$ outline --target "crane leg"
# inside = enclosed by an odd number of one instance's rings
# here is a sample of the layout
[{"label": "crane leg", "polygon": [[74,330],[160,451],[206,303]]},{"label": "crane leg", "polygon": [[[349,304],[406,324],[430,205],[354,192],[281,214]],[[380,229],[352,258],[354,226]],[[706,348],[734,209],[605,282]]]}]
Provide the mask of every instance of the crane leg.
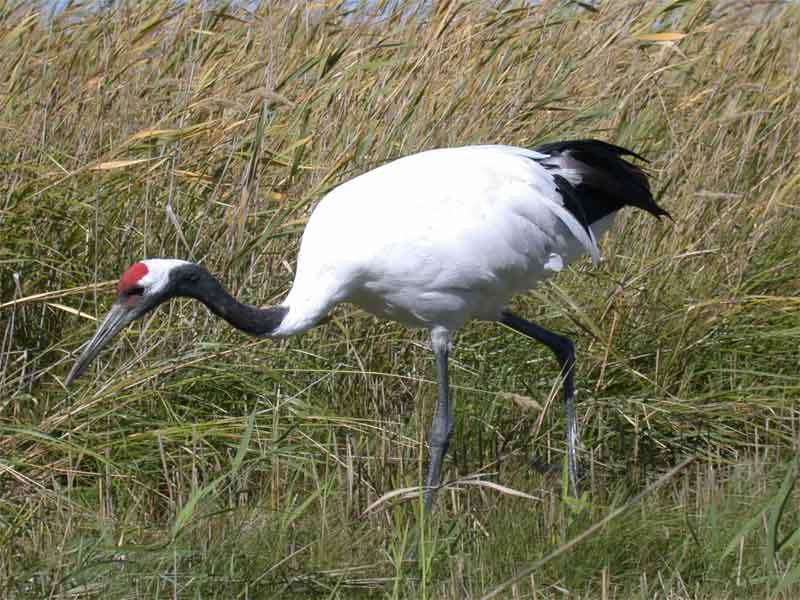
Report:
[{"label": "crane leg", "polygon": [[424,493],[424,505],[426,513],[430,511],[434,494],[440,482],[441,470],[443,457],[447,450],[453,427],[453,411],[449,396],[448,365],[448,357],[450,342],[450,332],[441,328],[435,328],[431,334],[432,344],[435,355],[438,389],[437,402],[431,426],[428,435],[429,461]]},{"label": "crane leg", "polygon": [[573,375],[575,362],[574,346],[568,338],[557,334],[524,319],[508,311],[502,311],[499,321],[503,324],[518,332],[544,344],[553,351],[561,367],[562,372],[566,418],[567,457],[570,482],[575,497],[579,497],[578,471],[576,458],[577,424],[573,400],[574,392],[574,379]]}]

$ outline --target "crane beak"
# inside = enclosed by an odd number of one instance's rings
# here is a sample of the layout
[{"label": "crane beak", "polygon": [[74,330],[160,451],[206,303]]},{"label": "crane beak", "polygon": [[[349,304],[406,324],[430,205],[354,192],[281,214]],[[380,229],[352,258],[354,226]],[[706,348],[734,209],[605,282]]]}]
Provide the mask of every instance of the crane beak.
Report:
[{"label": "crane beak", "polygon": [[135,306],[131,306],[121,300],[117,300],[99,326],[94,336],[86,345],[81,355],[67,376],[64,386],[69,386],[73,380],[80,376],[86,368],[99,353],[102,348],[121,330],[138,316]]}]

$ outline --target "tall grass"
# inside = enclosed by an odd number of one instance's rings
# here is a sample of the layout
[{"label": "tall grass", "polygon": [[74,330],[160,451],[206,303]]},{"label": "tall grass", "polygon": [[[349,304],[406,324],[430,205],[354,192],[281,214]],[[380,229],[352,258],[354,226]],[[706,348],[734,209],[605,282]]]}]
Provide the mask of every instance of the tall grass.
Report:
[{"label": "tall grass", "polygon": [[[649,598],[796,597],[800,575],[797,494],[789,461],[798,448],[800,377],[800,159],[800,11],[795,4],[625,1],[588,5],[557,2],[365,2],[263,3],[250,12],[232,3],[121,2],[101,11],[92,3],[70,2],[60,13],[9,0],[0,4],[0,592],[5,597],[393,597],[477,598],[577,536],[688,455],[699,459],[642,502],[502,591],[510,597]],[[371,319],[346,306],[328,324],[291,342],[248,341],[190,302],[174,302],[122,335],[72,391],[61,385],[75,353],[113,298],[113,282],[127,265],[143,257],[176,256],[201,262],[250,303],[271,304],[290,286],[299,235],[316,200],[338,183],[397,156],[437,146],[495,142],[527,146],[559,138],[592,136],[626,145],[648,157],[655,189],[676,223],[662,224],[636,211],[623,214],[605,241],[601,268],[582,262],[514,303],[519,312],[572,336],[578,344],[578,403],[588,492],[580,502],[565,497],[562,478],[533,468],[540,461],[559,463],[564,452],[556,368],[548,352],[493,324],[474,324],[460,334],[451,364],[457,424],[444,478],[462,481],[439,493],[435,514],[423,520],[418,501],[385,494],[419,484],[425,459],[424,436],[435,392],[425,334]]]}]

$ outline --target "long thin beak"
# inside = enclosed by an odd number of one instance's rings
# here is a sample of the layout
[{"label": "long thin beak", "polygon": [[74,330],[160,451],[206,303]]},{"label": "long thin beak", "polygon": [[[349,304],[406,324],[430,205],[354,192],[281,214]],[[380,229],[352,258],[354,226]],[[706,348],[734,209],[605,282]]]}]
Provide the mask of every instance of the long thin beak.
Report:
[{"label": "long thin beak", "polygon": [[123,303],[118,301],[113,304],[111,309],[99,326],[94,336],[87,344],[81,355],[69,373],[65,381],[65,386],[69,386],[75,378],[81,375],[86,368],[99,353],[102,348],[122,329],[135,318],[135,310]]}]

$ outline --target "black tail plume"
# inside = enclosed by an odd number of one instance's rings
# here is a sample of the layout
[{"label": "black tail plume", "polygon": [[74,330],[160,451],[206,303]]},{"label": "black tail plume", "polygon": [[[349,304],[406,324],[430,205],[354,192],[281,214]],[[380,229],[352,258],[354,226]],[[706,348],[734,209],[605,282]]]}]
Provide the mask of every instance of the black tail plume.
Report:
[{"label": "black tail plume", "polygon": [[558,188],[565,200],[565,207],[587,226],[627,205],[642,209],[659,218],[665,216],[672,219],[668,212],[655,203],[647,177],[641,169],[621,157],[629,156],[647,162],[644,158],[630,150],[603,141],[587,139],[555,142],[538,146],[533,150],[548,156],[537,161],[553,173]]}]

